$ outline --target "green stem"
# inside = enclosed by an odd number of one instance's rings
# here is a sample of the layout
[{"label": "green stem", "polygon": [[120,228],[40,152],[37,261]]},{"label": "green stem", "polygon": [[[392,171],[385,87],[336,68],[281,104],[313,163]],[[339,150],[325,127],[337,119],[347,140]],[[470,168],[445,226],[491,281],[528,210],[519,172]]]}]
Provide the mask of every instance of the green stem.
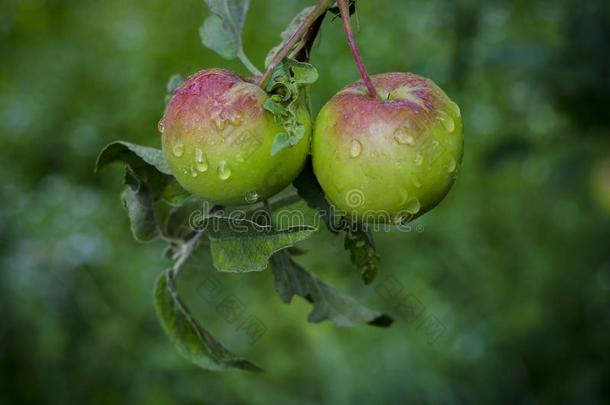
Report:
[{"label": "green stem", "polygon": [[291,51],[293,51],[292,47],[301,40],[318,18],[323,15],[332,4],[333,0],[320,0],[319,2],[312,11],[303,21],[299,27],[288,39],[269,64],[259,82],[259,86],[264,89],[271,76],[272,72]]},{"label": "green stem", "polygon": [[261,75],[262,74],[255,65],[251,62],[247,56],[243,51],[239,51],[238,56],[239,59],[246,68],[255,76]]},{"label": "green stem", "polygon": [[365,67],[362,57],[355,40],[351,26],[349,8],[347,2],[349,0],[338,0],[338,3],[345,32],[347,36],[348,43],[352,52],[355,63],[366,86],[371,97],[381,99],[377,92]]},{"label": "green stem", "polygon": [[190,256],[198,244],[204,232],[197,232],[192,238],[184,242],[179,253],[179,256],[170,270],[170,273],[174,274],[177,277],[183,265]]}]

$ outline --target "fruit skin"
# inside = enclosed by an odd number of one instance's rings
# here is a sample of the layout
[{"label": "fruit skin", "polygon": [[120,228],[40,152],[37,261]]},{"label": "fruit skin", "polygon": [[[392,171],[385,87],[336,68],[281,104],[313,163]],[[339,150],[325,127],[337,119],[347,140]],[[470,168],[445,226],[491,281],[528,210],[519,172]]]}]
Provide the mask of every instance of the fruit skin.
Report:
[{"label": "fruit skin", "polygon": [[242,205],[266,198],[285,188],[301,171],[308,153],[312,127],[309,111],[305,106],[299,108],[296,119],[305,126],[305,135],[298,144],[271,157],[271,145],[277,133],[283,132],[283,128],[275,122],[271,113],[263,109],[263,104],[269,96],[259,87],[226,69],[205,69],[189,77],[174,93],[159,124],[159,129],[162,135],[162,147],[171,170],[179,183],[188,191],[217,204],[230,205]]},{"label": "fruit skin", "polygon": [[462,121],[459,107],[447,97],[445,93],[430,80],[410,73],[387,73],[370,77],[381,99],[371,97],[361,81],[348,85],[327,102],[316,119],[312,147],[314,172],[328,199],[345,215],[353,221],[401,223],[421,215],[434,207],[445,197],[455,180],[463,155]]}]

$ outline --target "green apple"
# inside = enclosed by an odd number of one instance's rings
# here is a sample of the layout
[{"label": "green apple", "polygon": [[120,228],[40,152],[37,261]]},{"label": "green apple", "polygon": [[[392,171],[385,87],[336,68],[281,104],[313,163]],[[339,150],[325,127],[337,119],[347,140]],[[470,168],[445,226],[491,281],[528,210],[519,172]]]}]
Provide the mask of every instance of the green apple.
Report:
[{"label": "green apple", "polygon": [[170,168],[179,183],[188,191],[215,203],[226,205],[244,205],[271,196],[289,185],[302,169],[308,152],[311,132],[311,119],[307,107],[300,107],[297,113],[297,120],[305,127],[305,135],[299,143],[272,156],[271,148],[275,135],[285,131],[275,120],[272,114],[264,109],[263,105],[269,96],[261,88],[230,71],[222,69],[205,69],[191,76],[175,91],[159,124],[159,129],[162,135],[162,147]]},{"label": "green apple", "polygon": [[463,153],[462,119],[459,107],[437,86],[430,80],[410,73],[386,73],[371,77],[380,98],[371,97],[362,81],[348,85],[327,102],[318,115],[315,126],[312,147],[314,172],[328,199],[346,216],[354,221],[401,223],[421,215],[434,207],[444,198],[453,184],[459,170]]}]

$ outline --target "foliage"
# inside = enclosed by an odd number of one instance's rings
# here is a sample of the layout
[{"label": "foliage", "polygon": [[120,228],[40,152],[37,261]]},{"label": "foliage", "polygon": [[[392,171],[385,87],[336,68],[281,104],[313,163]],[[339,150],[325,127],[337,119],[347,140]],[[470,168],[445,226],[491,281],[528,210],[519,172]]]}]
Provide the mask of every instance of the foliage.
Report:
[{"label": "foliage", "polygon": [[260,73],[251,63],[244,52],[242,38],[242,33],[246,16],[249,6],[249,0],[205,0],[212,14],[206,18],[203,24],[200,28],[200,34],[202,42],[205,46],[213,50],[226,59],[232,59],[238,57],[251,71],[255,75]]},{"label": "foliage", "polygon": [[[211,210],[188,212],[194,206],[183,189],[177,203],[173,191],[178,187],[174,178],[170,175],[162,152],[158,149],[117,141],[106,146],[97,158],[96,170],[112,162],[123,162],[126,166],[124,200],[135,240],[146,242],[160,237],[169,243],[168,250],[175,265],[159,277],[155,291],[155,301],[158,315],[164,329],[181,354],[199,366],[211,370],[222,370],[235,367],[251,371],[260,371],[258,366],[231,353],[206,330],[192,315],[186,303],[181,299],[175,280],[182,266],[196,250],[209,250],[210,262],[199,260],[192,267],[203,268],[213,266],[220,272],[245,273],[265,270],[270,259],[276,287],[283,301],[288,303],[296,293],[315,306],[308,319],[312,322],[329,320],[339,326],[353,326],[366,323],[379,326],[388,326],[393,322],[390,317],[364,307],[351,297],[339,292],[293,261],[286,249],[311,236],[317,229],[310,226],[298,226],[282,229],[267,224],[261,225],[243,217],[225,216]],[[368,278],[372,259],[361,258],[360,247],[355,241],[351,257],[362,268]],[[366,248],[373,251],[365,254],[375,256],[373,244],[368,244]],[[185,219],[193,229],[184,233]],[[200,243],[203,235],[209,239],[209,243]],[[194,214],[199,214],[198,222],[192,222]],[[190,215],[176,215],[176,211]],[[172,210],[166,208],[173,203]]]},{"label": "foliage", "polygon": [[[165,249],[174,262],[173,266],[158,278],[155,290],[155,299],[158,316],[164,329],[181,354],[199,366],[209,370],[222,370],[234,367],[252,371],[260,370],[258,366],[231,353],[206,330],[191,314],[190,310],[181,298],[175,281],[184,262],[188,261],[193,251],[207,249],[214,267],[220,272],[241,273],[265,271],[269,262],[274,276],[276,289],[284,302],[289,303],[294,295],[299,295],[315,306],[308,318],[312,323],[329,320],[339,326],[355,326],[361,323],[387,327],[393,320],[388,316],[368,309],[349,296],[339,292],[292,260],[288,248],[310,237],[317,229],[310,226],[292,226],[283,230],[277,227],[267,218],[268,223],[260,224],[244,217],[224,216],[221,206],[200,212],[197,225],[192,222],[194,212],[187,218],[193,232],[185,231],[185,214],[193,206],[188,193],[177,184],[161,151],[154,148],[118,141],[105,146],[96,160],[96,171],[112,162],[123,162],[126,166],[123,200],[135,239],[144,243],[161,237],[170,244]],[[270,71],[270,78],[263,86],[269,97],[263,106],[286,131],[276,135],[271,148],[271,156],[297,144],[305,135],[305,127],[298,121],[297,110],[308,104],[307,87],[318,79],[318,73],[311,64],[286,57]],[[200,31],[204,45],[229,59],[243,54],[241,37],[249,2],[245,0],[206,1],[213,14],[206,19]],[[351,260],[360,270],[365,283],[370,283],[374,277],[379,259],[369,231],[344,228],[346,235],[345,247],[350,251]],[[180,75],[173,75],[167,83],[167,93],[170,97],[183,80]],[[294,25],[305,20],[301,11],[281,36],[285,40],[296,31]],[[300,176],[299,184],[316,183],[311,167]],[[200,261],[196,266],[207,267],[209,263]],[[320,193],[322,189],[317,185],[314,192]],[[204,236],[210,243],[200,243]],[[323,201],[324,195],[314,197]],[[247,68],[250,61],[243,61]]]},{"label": "foliage", "polygon": [[282,63],[275,68],[265,89],[272,96],[264,103],[264,108],[272,114],[276,122],[280,124],[286,132],[276,134],[270,154],[275,155],[285,149],[299,143],[305,135],[305,127],[298,121],[297,112],[298,108],[304,106],[309,111],[306,85],[313,84],[318,78],[318,73],[312,65],[285,58]]}]

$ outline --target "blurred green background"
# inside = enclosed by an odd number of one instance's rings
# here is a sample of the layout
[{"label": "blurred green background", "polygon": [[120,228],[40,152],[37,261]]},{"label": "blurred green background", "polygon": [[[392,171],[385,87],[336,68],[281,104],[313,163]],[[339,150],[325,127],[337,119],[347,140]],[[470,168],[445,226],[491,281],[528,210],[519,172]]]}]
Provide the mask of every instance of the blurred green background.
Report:
[{"label": "blurred green background", "polygon": [[[322,232],[302,246],[310,252],[298,261],[375,308],[386,310],[398,319],[388,330],[365,326],[349,329],[305,322],[310,306],[299,298],[284,306],[273,290],[271,274],[220,277],[224,291],[238,298],[266,326],[265,334],[253,344],[193,288],[189,300],[214,334],[235,351],[262,365],[268,371],[256,375],[238,371],[216,374],[200,370],[180,358],[158,325],[151,300],[154,278],[169,264],[161,257],[162,243],[142,245],[133,241],[120,200],[122,168],[116,166],[96,175],[92,169],[97,150],[115,138],[159,147],[157,123],[164,109],[165,83],[173,73],[190,74],[204,67],[225,66],[246,73],[236,62],[226,62],[201,46],[197,30],[207,12],[201,1],[3,0],[0,9],[0,170],[2,208],[0,212],[0,403],[156,403],[336,403],[608,403],[610,399],[610,56],[610,6],[606,0],[475,1],[471,0],[360,0],[358,39],[370,72],[411,71],[434,79],[462,108],[465,131],[465,154],[462,173],[447,199],[438,208],[416,221],[412,232],[376,234],[382,261],[378,283],[364,288],[338,238]],[[327,20],[312,59],[322,76],[313,89],[314,112],[343,85],[358,78],[339,22]],[[278,42],[278,33],[297,11],[312,2],[304,0],[252,1],[246,27],[244,46],[260,68],[267,49]],[[431,340],[420,319],[400,317],[396,302],[379,293],[379,285],[390,277],[418,302],[423,314],[436,320],[442,333]]]}]

